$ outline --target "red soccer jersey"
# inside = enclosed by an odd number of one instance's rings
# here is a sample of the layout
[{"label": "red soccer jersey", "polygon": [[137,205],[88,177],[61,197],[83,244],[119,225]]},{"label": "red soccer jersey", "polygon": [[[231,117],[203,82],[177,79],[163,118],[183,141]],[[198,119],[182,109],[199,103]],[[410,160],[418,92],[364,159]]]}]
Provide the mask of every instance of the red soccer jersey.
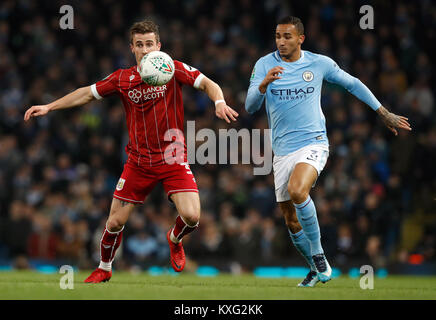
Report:
[{"label": "red soccer jersey", "polygon": [[136,66],[126,69],[119,69],[104,79],[92,85],[91,89],[95,98],[99,99],[112,94],[118,94],[122,101],[125,109],[129,141],[125,149],[130,159],[143,166],[153,166],[165,163],[165,151],[170,152],[176,149],[167,147],[176,140],[184,146],[183,162],[187,162],[186,147],[184,136],[184,110],[182,98],[182,85],[184,84],[198,88],[204,76],[198,70],[174,59],[175,72],[174,77],[166,84],[162,86],[151,86],[144,83],[141,79]]}]

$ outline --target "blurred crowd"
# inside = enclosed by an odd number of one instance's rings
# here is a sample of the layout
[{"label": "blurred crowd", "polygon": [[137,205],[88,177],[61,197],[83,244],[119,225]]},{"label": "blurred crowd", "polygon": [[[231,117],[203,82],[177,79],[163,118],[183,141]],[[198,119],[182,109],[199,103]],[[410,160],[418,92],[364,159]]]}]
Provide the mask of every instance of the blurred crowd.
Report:
[{"label": "blurred crowd", "polygon": [[[53,112],[42,118],[23,121],[24,112],[29,106],[48,103],[80,87],[92,84],[119,68],[127,68],[135,63],[129,48],[128,28],[134,22],[150,18],[160,25],[162,49],[173,57],[195,67],[223,87],[227,103],[240,113],[237,123],[228,124],[215,117],[213,104],[204,93],[184,87],[185,120],[195,120],[196,130],[203,128],[267,129],[268,125],[264,109],[251,116],[243,109],[251,72],[256,60],[275,49],[274,32],[277,19],[286,14],[300,17],[305,25],[306,38],[302,49],[330,56],[339,66],[365,83],[388,110],[408,117],[413,130],[393,135],[370,108],[340,87],[325,82],[321,103],[325,114],[330,145],[330,158],[312,193],[317,208],[324,249],[332,265],[338,267],[361,263],[384,268],[396,263],[436,262],[436,113],[434,105],[435,91],[431,48],[435,41],[436,6],[430,1],[374,1],[375,27],[372,31],[359,29],[359,2],[321,0],[303,4],[296,1],[204,0],[119,1],[109,0],[68,2],[74,8],[74,30],[61,30],[59,26],[61,1],[3,0],[0,7],[0,261],[10,261],[18,268],[30,267],[34,261],[59,262],[73,264],[81,268],[95,268],[99,260],[99,244],[116,183],[122,171],[127,140],[123,107],[117,96],[95,101],[83,107]],[[272,174],[254,177],[252,164],[206,165],[191,164],[200,192],[202,211],[199,229],[183,240],[190,264],[208,263],[234,271],[250,270],[257,265],[303,265],[304,261],[293,247],[275,199]],[[176,210],[168,201],[162,187],[158,186],[143,205],[137,207],[126,224],[123,242],[114,263],[117,268],[144,268],[150,265],[169,265],[169,251],[164,234],[175,222]]]}]

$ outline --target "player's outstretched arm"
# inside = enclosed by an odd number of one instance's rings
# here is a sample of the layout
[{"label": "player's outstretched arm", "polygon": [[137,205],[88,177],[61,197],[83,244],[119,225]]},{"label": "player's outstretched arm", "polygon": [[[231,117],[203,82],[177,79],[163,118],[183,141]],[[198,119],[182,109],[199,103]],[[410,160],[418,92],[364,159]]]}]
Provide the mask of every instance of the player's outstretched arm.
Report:
[{"label": "player's outstretched arm", "polygon": [[204,76],[198,88],[200,90],[205,92],[212,101],[214,101],[216,108],[215,113],[217,117],[224,120],[228,123],[230,123],[229,118],[235,121],[239,114],[229,106],[226,104],[222,90],[219,85],[210,79]]},{"label": "player's outstretched arm", "polygon": [[408,122],[408,118],[401,116],[395,114],[388,111],[385,107],[381,106],[375,111],[379,114],[379,115],[386,126],[396,135],[398,135],[396,128],[404,129],[410,131],[412,130],[409,123]]},{"label": "player's outstretched arm", "polygon": [[332,83],[338,84],[345,88],[360,100],[368,105],[377,112],[386,126],[396,135],[398,135],[396,128],[404,129],[410,131],[412,131],[407,117],[397,115],[388,111],[385,107],[383,107],[366,85],[365,85],[358,79],[352,76],[343,70],[331,59],[321,55],[321,62],[325,69],[325,80],[326,80]]},{"label": "player's outstretched arm", "polygon": [[44,116],[49,112],[55,110],[61,109],[70,108],[83,105],[95,99],[94,95],[92,93],[91,88],[92,87],[89,86],[80,88],[49,104],[43,105],[39,105],[33,106],[27,110],[24,116],[24,120],[27,121],[33,117]]}]

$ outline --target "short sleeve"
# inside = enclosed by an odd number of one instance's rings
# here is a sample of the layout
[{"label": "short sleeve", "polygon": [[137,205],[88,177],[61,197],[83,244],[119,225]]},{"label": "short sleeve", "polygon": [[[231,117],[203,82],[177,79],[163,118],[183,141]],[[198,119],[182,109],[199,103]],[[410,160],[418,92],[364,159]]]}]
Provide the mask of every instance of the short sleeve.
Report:
[{"label": "short sleeve", "polygon": [[200,71],[195,68],[191,66],[176,60],[174,61],[175,69],[175,76],[177,81],[195,88],[198,89],[204,76]]},{"label": "short sleeve", "polygon": [[92,93],[96,99],[101,99],[104,97],[112,94],[118,92],[118,86],[120,75],[121,70],[118,70],[113,73],[109,75],[105,78],[99,81],[92,85],[91,84],[91,89]]}]

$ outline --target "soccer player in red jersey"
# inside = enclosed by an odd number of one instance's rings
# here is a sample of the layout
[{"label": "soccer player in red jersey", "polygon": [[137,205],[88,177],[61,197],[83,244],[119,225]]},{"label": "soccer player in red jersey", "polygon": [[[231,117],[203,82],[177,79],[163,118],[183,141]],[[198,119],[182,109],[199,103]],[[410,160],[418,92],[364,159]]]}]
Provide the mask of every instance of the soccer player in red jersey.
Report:
[{"label": "soccer player in red jersey", "polygon": [[[26,111],[24,118],[25,122],[33,117],[46,115],[50,111],[80,106],[93,100],[116,94],[122,101],[125,109],[129,141],[125,149],[128,157],[114,193],[109,216],[100,243],[101,258],[100,265],[84,282],[96,283],[108,281],[112,275],[112,263],[117,249],[121,243],[124,226],[135,205],[144,203],[147,196],[158,182],[162,182],[169,199],[174,203],[178,213],[174,226],[167,232],[167,239],[169,243],[172,267],[177,272],[183,271],[185,263],[185,255],[181,240],[185,236],[197,228],[200,217],[200,203],[196,181],[189,167],[183,130],[184,126],[184,113],[182,97],[182,85],[187,85],[205,92],[215,104],[217,117],[228,122],[236,120],[238,113],[226,104],[221,87],[199,71],[179,61],[174,60],[175,72],[173,77],[166,85],[153,87],[142,81],[138,72],[138,67],[143,56],[152,51],[160,50],[161,46],[158,26],[153,22],[147,20],[133,24],[130,30],[130,48],[135,57],[137,65],[127,69],[119,69],[100,81],[90,86],[80,88],[49,104],[33,106]],[[173,143],[178,143],[184,152],[177,152],[175,157]]]}]

